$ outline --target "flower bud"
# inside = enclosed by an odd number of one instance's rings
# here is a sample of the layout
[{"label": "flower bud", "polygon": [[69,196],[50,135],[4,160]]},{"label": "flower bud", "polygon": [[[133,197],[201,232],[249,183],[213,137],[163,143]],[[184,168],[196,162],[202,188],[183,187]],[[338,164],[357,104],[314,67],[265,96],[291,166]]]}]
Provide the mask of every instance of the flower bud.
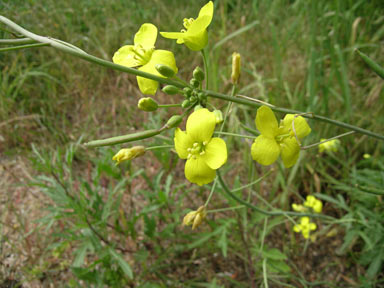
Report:
[{"label": "flower bud", "polygon": [[116,161],[117,162],[116,165],[120,164],[123,161],[130,160],[141,156],[145,154],[146,151],[144,146],[133,146],[135,147],[121,149],[118,153],[113,156],[112,160]]},{"label": "flower bud", "polygon": [[167,78],[170,78],[174,76],[175,75],[175,71],[170,67],[166,65],[162,64],[156,64],[155,67],[158,72],[163,76]]},{"label": "flower bud", "polygon": [[192,78],[190,81],[190,83],[193,87],[198,88],[200,84],[200,81],[196,80],[198,79]]},{"label": "flower bud", "polygon": [[233,84],[238,84],[240,75],[241,59],[241,57],[239,53],[235,52],[232,55],[232,70],[231,79]]},{"label": "flower bud", "polygon": [[205,206],[201,206],[197,211],[192,211],[186,214],[184,218],[183,219],[183,225],[185,226],[192,225],[192,230],[193,230],[202,224],[202,223],[206,217],[207,214]]},{"label": "flower bud", "polygon": [[215,116],[216,120],[216,124],[219,124],[223,122],[223,115],[221,111],[219,110],[214,110],[213,112]]},{"label": "flower bud", "polygon": [[201,92],[200,91],[197,95],[199,100],[202,101],[206,100],[206,98],[207,98],[205,93]]},{"label": "flower bud", "polygon": [[185,108],[189,106],[190,105],[190,101],[188,100],[184,100],[181,105],[183,109],[184,108]]},{"label": "flower bud", "polygon": [[204,72],[200,67],[196,67],[193,72],[193,77],[200,82],[204,80],[205,76]]},{"label": "flower bud", "polygon": [[157,110],[158,108],[158,104],[154,99],[150,97],[145,97],[147,98],[141,98],[138,102],[138,107],[139,109],[147,112],[151,112]]},{"label": "flower bud", "polygon": [[182,122],[183,118],[182,116],[178,115],[174,115],[167,121],[167,125],[169,128],[173,128],[176,127]]},{"label": "flower bud", "polygon": [[171,85],[168,85],[164,87],[163,86],[162,91],[165,93],[169,95],[174,95],[180,93],[180,89],[175,86]]}]

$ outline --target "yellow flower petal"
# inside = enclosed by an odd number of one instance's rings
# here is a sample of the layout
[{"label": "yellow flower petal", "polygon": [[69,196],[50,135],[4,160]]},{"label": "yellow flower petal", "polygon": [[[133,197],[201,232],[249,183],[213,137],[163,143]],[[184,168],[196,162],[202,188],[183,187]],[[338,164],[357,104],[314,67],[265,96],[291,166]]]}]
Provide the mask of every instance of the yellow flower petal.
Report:
[{"label": "yellow flower petal", "polygon": [[216,118],[213,112],[211,112],[207,109],[203,108],[193,112],[188,118],[186,125],[186,129],[187,133],[191,138],[195,142],[208,142],[211,138],[215,128],[216,124]]},{"label": "yellow flower petal", "polygon": [[185,34],[181,42],[179,38],[177,42],[179,44],[185,43],[185,44],[190,50],[195,51],[199,51],[203,49],[208,43],[208,34],[206,29],[193,33],[188,31]]},{"label": "yellow flower petal", "polygon": [[226,144],[224,140],[220,138],[212,138],[210,142],[206,145],[205,149],[205,153],[206,154],[202,155],[202,158],[209,167],[216,170],[226,163],[227,159],[227,149]]},{"label": "yellow flower petal", "polygon": [[188,159],[185,166],[185,175],[188,180],[192,183],[196,183],[200,186],[207,184],[213,181],[216,176],[216,171],[210,168],[201,157],[197,157],[196,159],[192,158]]},{"label": "yellow flower petal", "polygon": [[288,137],[290,138],[285,138],[280,146],[281,146],[281,156],[285,167],[288,168],[293,166],[297,161],[299,156],[300,148],[295,138],[296,137]]},{"label": "yellow flower petal", "polygon": [[178,155],[181,159],[187,159],[187,157],[189,153],[187,150],[188,148],[192,147],[193,143],[192,139],[184,132],[179,128],[176,128],[175,133],[174,141],[175,145],[175,148]]},{"label": "yellow flower petal", "polygon": [[[173,69],[176,74],[178,70],[174,56],[172,52],[165,50],[156,50],[152,52],[152,56],[149,62],[143,66],[139,68],[139,70],[159,76],[164,77],[156,70],[155,65],[158,64],[162,64],[167,66]],[[137,79],[140,90],[143,94],[147,94],[154,95],[158,87],[158,82],[156,81],[141,77],[138,76]]]},{"label": "yellow flower petal", "polygon": [[185,34],[186,33],[178,32],[160,32],[161,33],[159,34],[165,38],[172,39],[176,39],[183,38]]},{"label": "yellow flower petal", "polygon": [[285,131],[290,131],[293,137],[294,133],[292,129],[292,125],[293,119],[295,119],[294,121],[294,125],[297,137],[301,139],[307,136],[311,131],[311,129],[308,124],[306,120],[301,116],[294,118],[295,116],[294,114],[287,114],[284,118],[282,122]]},{"label": "yellow flower petal", "polygon": [[309,223],[308,227],[310,231],[311,229],[312,231],[317,229],[317,225],[314,223]]},{"label": "yellow flower petal", "polygon": [[114,55],[112,59],[114,63],[125,66],[130,67],[136,67],[145,64],[143,60],[141,58],[135,59],[134,55],[137,55],[133,52],[134,46],[132,45],[126,45],[122,47],[114,54]]},{"label": "yellow flower petal", "polygon": [[154,48],[155,43],[157,38],[157,35],[158,31],[156,26],[150,23],[146,23],[141,26],[139,30],[135,35],[134,40],[134,44],[136,45],[140,45],[144,48],[147,49]]},{"label": "yellow flower petal", "polygon": [[280,148],[276,141],[274,139],[268,138],[263,135],[259,135],[255,140],[251,148],[252,159],[263,165],[269,165],[275,162],[277,159],[280,153]]},{"label": "yellow flower petal", "polygon": [[299,232],[301,231],[301,226],[300,225],[296,225],[293,227],[293,231],[298,233]]},{"label": "yellow flower petal", "polygon": [[262,107],[258,108],[255,122],[257,128],[264,137],[273,138],[277,135],[278,131],[278,123],[276,118],[272,110],[267,106],[260,106]]},{"label": "yellow flower petal", "polygon": [[[205,16],[207,16],[211,18],[212,21],[212,19],[214,10],[214,6],[212,1],[210,1],[200,9],[199,13],[198,18]],[[208,26],[210,22],[209,22],[207,26]]]}]

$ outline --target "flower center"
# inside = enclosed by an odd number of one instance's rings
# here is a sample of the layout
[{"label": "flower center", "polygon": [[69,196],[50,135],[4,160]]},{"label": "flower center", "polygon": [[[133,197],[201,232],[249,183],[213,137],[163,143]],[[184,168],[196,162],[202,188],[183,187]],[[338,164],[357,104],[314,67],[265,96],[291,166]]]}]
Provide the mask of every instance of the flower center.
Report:
[{"label": "flower center", "polygon": [[187,31],[193,22],[195,20],[192,18],[188,18],[190,19],[184,18],[183,21],[183,25],[185,28],[186,29],[182,29],[181,32],[186,33],[184,32],[188,32]]},{"label": "flower center", "polygon": [[207,143],[207,141],[203,141],[205,142],[194,142],[192,147],[188,148],[187,150],[189,153],[187,157],[187,159],[191,159],[191,158],[195,159],[199,156],[201,156],[205,154],[205,150]]},{"label": "flower center", "polygon": [[133,47],[132,51],[135,55],[133,56],[135,60],[137,60],[144,63],[141,65],[144,65],[150,61],[154,48],[144,48],[142,45],[138,44]]}]

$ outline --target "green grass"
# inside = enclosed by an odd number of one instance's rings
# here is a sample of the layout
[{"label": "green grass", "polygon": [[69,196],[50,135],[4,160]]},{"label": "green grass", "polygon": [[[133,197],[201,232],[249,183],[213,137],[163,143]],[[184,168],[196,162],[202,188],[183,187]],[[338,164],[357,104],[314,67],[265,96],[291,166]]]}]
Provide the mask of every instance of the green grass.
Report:
[{"label": "green grass", "polygon": [[[136,111],[136,104],[140,96],[135,77],[99,67],[46,47],[0,53],[0,140],[0,161],[29,159],[33,181],[11,183],[5,192],[13,193],[15,184],[28,189],[32,185],[45,195],[48,203],[36,228],[28,232],[23,215],[9,198],[1,212],[0,232],[6,230],[6,215],[17,215],[20,237],[34,235],[32,247],[39,247],[15,276],[17,281],[80,287],[76,282],[81,279],[97,287],[104,285],[119,287],[130,284],[136,287],[255,287],[326,287],[354,286],[369,287],[382,284],[383,241],[382,196],[377,195],[383,188],[383,143],[365,136],[353,135],[342,139],[340,152],[319,155],[315,149],[303,152],[297,166],[286,170],[278,161],[271,176],[237,195],[265,209],[276,208],[290,210],[290,205],[314,193],[325,202],[324,213],[340,220],[317,221],[316,243],[309,242],[292,232],[293,220],[282,216],[270,218],[242,208],[210,215],[206,224],[194,232],[180,226],[183,215],[204,203],[211,187],[200,188],[185,181],[182,162],[170,151],[151,151],[143,158],[115,167],[110,158],[120,148],[86,149],[75,143],[129,133],[141,129],[156,128],[178,109],[153,114]],[[312,112],[382,133],[384,100],[383,82],[353,50],[357,48],[383,66],[384,5],[379,1],[287,1],[246,1],[224,0],[215,2],[215,18],[209,29],[210,89],[230,94],[231,55],[235,51],[242,55],[242,73],[239,93],[279,106]],[[178,31],[184,17],[196,17],[204,1],[139,1],[73,1],[4,1],[1,14],[37,34],[46,35],[72,43],[89,53],[108,60],[119,47],[132,42],[134,34],[142,23],[151,22],[158,26],[160,31]],[[233,190],[257,179],[270,169],[255,164],[248,153],[252,140],[224,137],[229,149],[229,160],[222,171]],[[189,80],[196,65],[204,67],[200,55],[159,36],[155,47],[172,50],[175,54],[181,79]],[[227,121],[228,133],[246,133],[238,123],[254,128],[255,110],[235,105]],[[339,128],[310,120],[312,130],[306,145],[345,132]],[[238,206],[218,185],[209,209]],[[160,92],[156,97],[161,104],[182,102],[181,96],[167,96]],[[144,143],[154,145],[172,142],[173,136],[171,132]],[[10,245],[17,256],[22,249],[2,232],[0,241]],[[0,285],[11,277],[0,270]],[[216,107],[224,109],[228,103],[212,101]],[[363,160],[364,152],[373,155],[370,159]],[[8,33],[0,31],[1,38],[10,38]]]}]

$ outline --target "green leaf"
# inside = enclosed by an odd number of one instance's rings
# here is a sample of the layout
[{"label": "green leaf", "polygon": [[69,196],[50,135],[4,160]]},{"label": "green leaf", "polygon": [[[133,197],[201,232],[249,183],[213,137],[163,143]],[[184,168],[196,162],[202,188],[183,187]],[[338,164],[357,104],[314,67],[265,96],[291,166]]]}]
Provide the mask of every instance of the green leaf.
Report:
[{"label": "green leaf", "polygon": [[218,241],[217,245],[221,248],[223,256],[226,258],[227,256],[227,249],[228,245],[227,238],[227,229],[223,229],[223,231]]},{"label": "green leaf", "polygon": [[267,264],[268,268],[267,270],[271,271],[272,272],[279,273],[283,272],[284,273],[289,273],[291,270],[290,266],[285,263],[284,261],[274,260],[268,260]]},{"label": "green leaf", "polygon": [[279,250],[275,248],[271,248],[273,249],[263,249],[262,254],[264,259],[265,258],[275,260],[286,260],[287,258],[288,257]]},{"label": "green leaf", "polygon": [[131,279],[133,278],[133,273],[131,268],[129,264],[123,259],[121,255],[111,248],[109,248],[109,253],[113,259],[115,259],[122,270],[125,274],[125,275]]},{"label": "green leaf", "polygon": [[370,68],[377,74],[382,78],[384,79],[384,68],[383,68],[373,60],[367,56],[367,55],[362,52],[361,52],[358,50],[355,51],[359,54],[359,55]]},{"label": "green leaf", "polygon": [[369,266],[368,271],[367,269],[367,274],[369,278],[374,278],[378,272],[379,272],[382,265],[382,263],[384,259],[383,254],[383,250],[381,250],[381,253],[378,253]]}]

